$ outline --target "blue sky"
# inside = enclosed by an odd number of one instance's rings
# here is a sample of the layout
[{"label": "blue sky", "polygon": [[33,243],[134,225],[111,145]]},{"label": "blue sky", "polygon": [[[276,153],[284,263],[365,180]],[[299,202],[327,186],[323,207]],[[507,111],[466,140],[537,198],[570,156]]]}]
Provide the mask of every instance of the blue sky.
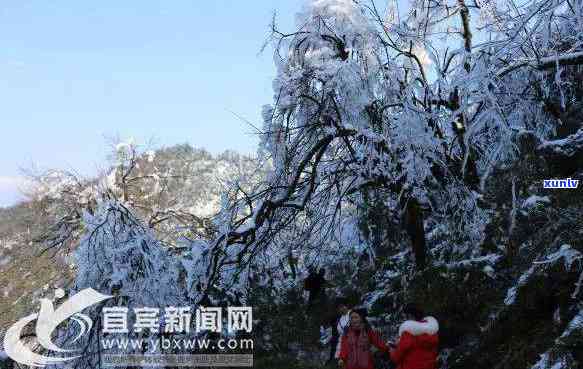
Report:
[{"label": "blue sky", "polygon": [[104,135],[132,136],[140,143],[154,137],[160,146],[186,142],[216,154],[230,148],[245,153],[254,153],[257,142],[251,128],[231,113],[235,113],[260,126],[261,105],[272,101],[271,82],[275,73],[270,49],[258,56],[274,10],[283,29],[291,30],[293,17],[303,2],[298,0],[275,0],[229,1],[225,0],[119,1],[78,1],[10,0],[0,3],[0,207],[17,201],[20,169],[33,163],[42,168],[74,169],[84,175],[91,175],[104,164],[107,147]]}]

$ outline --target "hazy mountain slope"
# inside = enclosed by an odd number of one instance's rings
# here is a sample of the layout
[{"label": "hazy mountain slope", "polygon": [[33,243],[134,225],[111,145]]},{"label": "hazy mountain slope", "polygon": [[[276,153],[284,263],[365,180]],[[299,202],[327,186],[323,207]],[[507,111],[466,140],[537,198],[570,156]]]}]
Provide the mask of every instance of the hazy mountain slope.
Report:
[{"label": "hazy mountain slope", "polygon": [[[77,239],[71,239],[68,244],[72,247],[55,248],[44,252],[46,244],[34,241],[56,220],[57,214],[41,200],[35,199],[12,207],[0,209],[0,338],[3,330],[28,312],[37,308],[36,298],[55,287],[65,287],[76,274],[71,251],[76,245]],[[175,211],[184,210],[184,213],[206,219],[218,211],[220,203],[220,195],[226,180],[251,175],[257,170],[254,160],[230,150],[214,156],[203,149],[196,149],[186,145],[177,145],[141,155],[139,161],[142,166],[136,176],[154,176],[158,173],[181,173],[185,176],[183,182],[169,182],[163,191],[159,191],[156,195],[178,200],[171,204]],[[169,222],[162,228],[157,228],[159,238],[171,233],[174,240],[181,235],[188,235],[188,230],[184,231],[177,229],[178,223]],[[154,194],[155,182],[142,182],[141,192],[134,194],[134,198],[146,201],[149,195]],[[89,186],[111,180],[105,177],[88,180]],[[156,157],[150,163],[148,157]],[[151,203],[160,205],[161,201]],[[56,199],[57,203],[64,200]]]}]

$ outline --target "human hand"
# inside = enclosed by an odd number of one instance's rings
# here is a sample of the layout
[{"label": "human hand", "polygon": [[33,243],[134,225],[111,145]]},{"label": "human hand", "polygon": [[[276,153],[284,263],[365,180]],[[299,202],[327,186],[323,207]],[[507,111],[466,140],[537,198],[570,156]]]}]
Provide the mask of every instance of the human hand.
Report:
[{"label": "human hand", "polygon": [[338,359],[338,365],[340,368],[344,368],[345,367],[345,363],[344,360],[340,359]]}]

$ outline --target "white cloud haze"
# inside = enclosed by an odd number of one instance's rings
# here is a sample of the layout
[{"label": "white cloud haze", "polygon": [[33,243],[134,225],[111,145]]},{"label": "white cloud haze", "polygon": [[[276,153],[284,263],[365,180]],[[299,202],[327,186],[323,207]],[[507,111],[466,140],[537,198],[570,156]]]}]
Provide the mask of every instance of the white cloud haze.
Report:
[{"label": "white cloud haze", "polygon": [[15,176],[0,176],[0,207],[5,206],[10,206],[23,199],[23,197],[20,191],[25,185],[26,181],[25,177]]}]

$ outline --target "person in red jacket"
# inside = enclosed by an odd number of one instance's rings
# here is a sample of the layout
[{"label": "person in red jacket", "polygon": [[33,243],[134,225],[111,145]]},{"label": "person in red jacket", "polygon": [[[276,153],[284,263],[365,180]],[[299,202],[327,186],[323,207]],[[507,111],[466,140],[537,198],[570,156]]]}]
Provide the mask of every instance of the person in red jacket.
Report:
[{"label": "person in red jacket", "polygon": [[408,304],[404,310],[405,314],[411,319],[404,322],[399,329],[399,341],[395,348],[391,350],[390,356],[392,361],[397,365],[397,369],[437,369],[438,343],[438,332],[439,328],[437,320],[429,315],[425,317],[423,311],[413,304]]},{"label": "person in red jacket", "polygon": [[373,356],[371,350],[371,345],[388,354],[390,353],[390,349],[382,340],[379,334],[374,330],[370,326],[366,319],[366,310],[358,309],[350,312],[350,322],[344,333],[340,339],[340,351],[338,363],[341,368],[346,369],[374,369]]}]

